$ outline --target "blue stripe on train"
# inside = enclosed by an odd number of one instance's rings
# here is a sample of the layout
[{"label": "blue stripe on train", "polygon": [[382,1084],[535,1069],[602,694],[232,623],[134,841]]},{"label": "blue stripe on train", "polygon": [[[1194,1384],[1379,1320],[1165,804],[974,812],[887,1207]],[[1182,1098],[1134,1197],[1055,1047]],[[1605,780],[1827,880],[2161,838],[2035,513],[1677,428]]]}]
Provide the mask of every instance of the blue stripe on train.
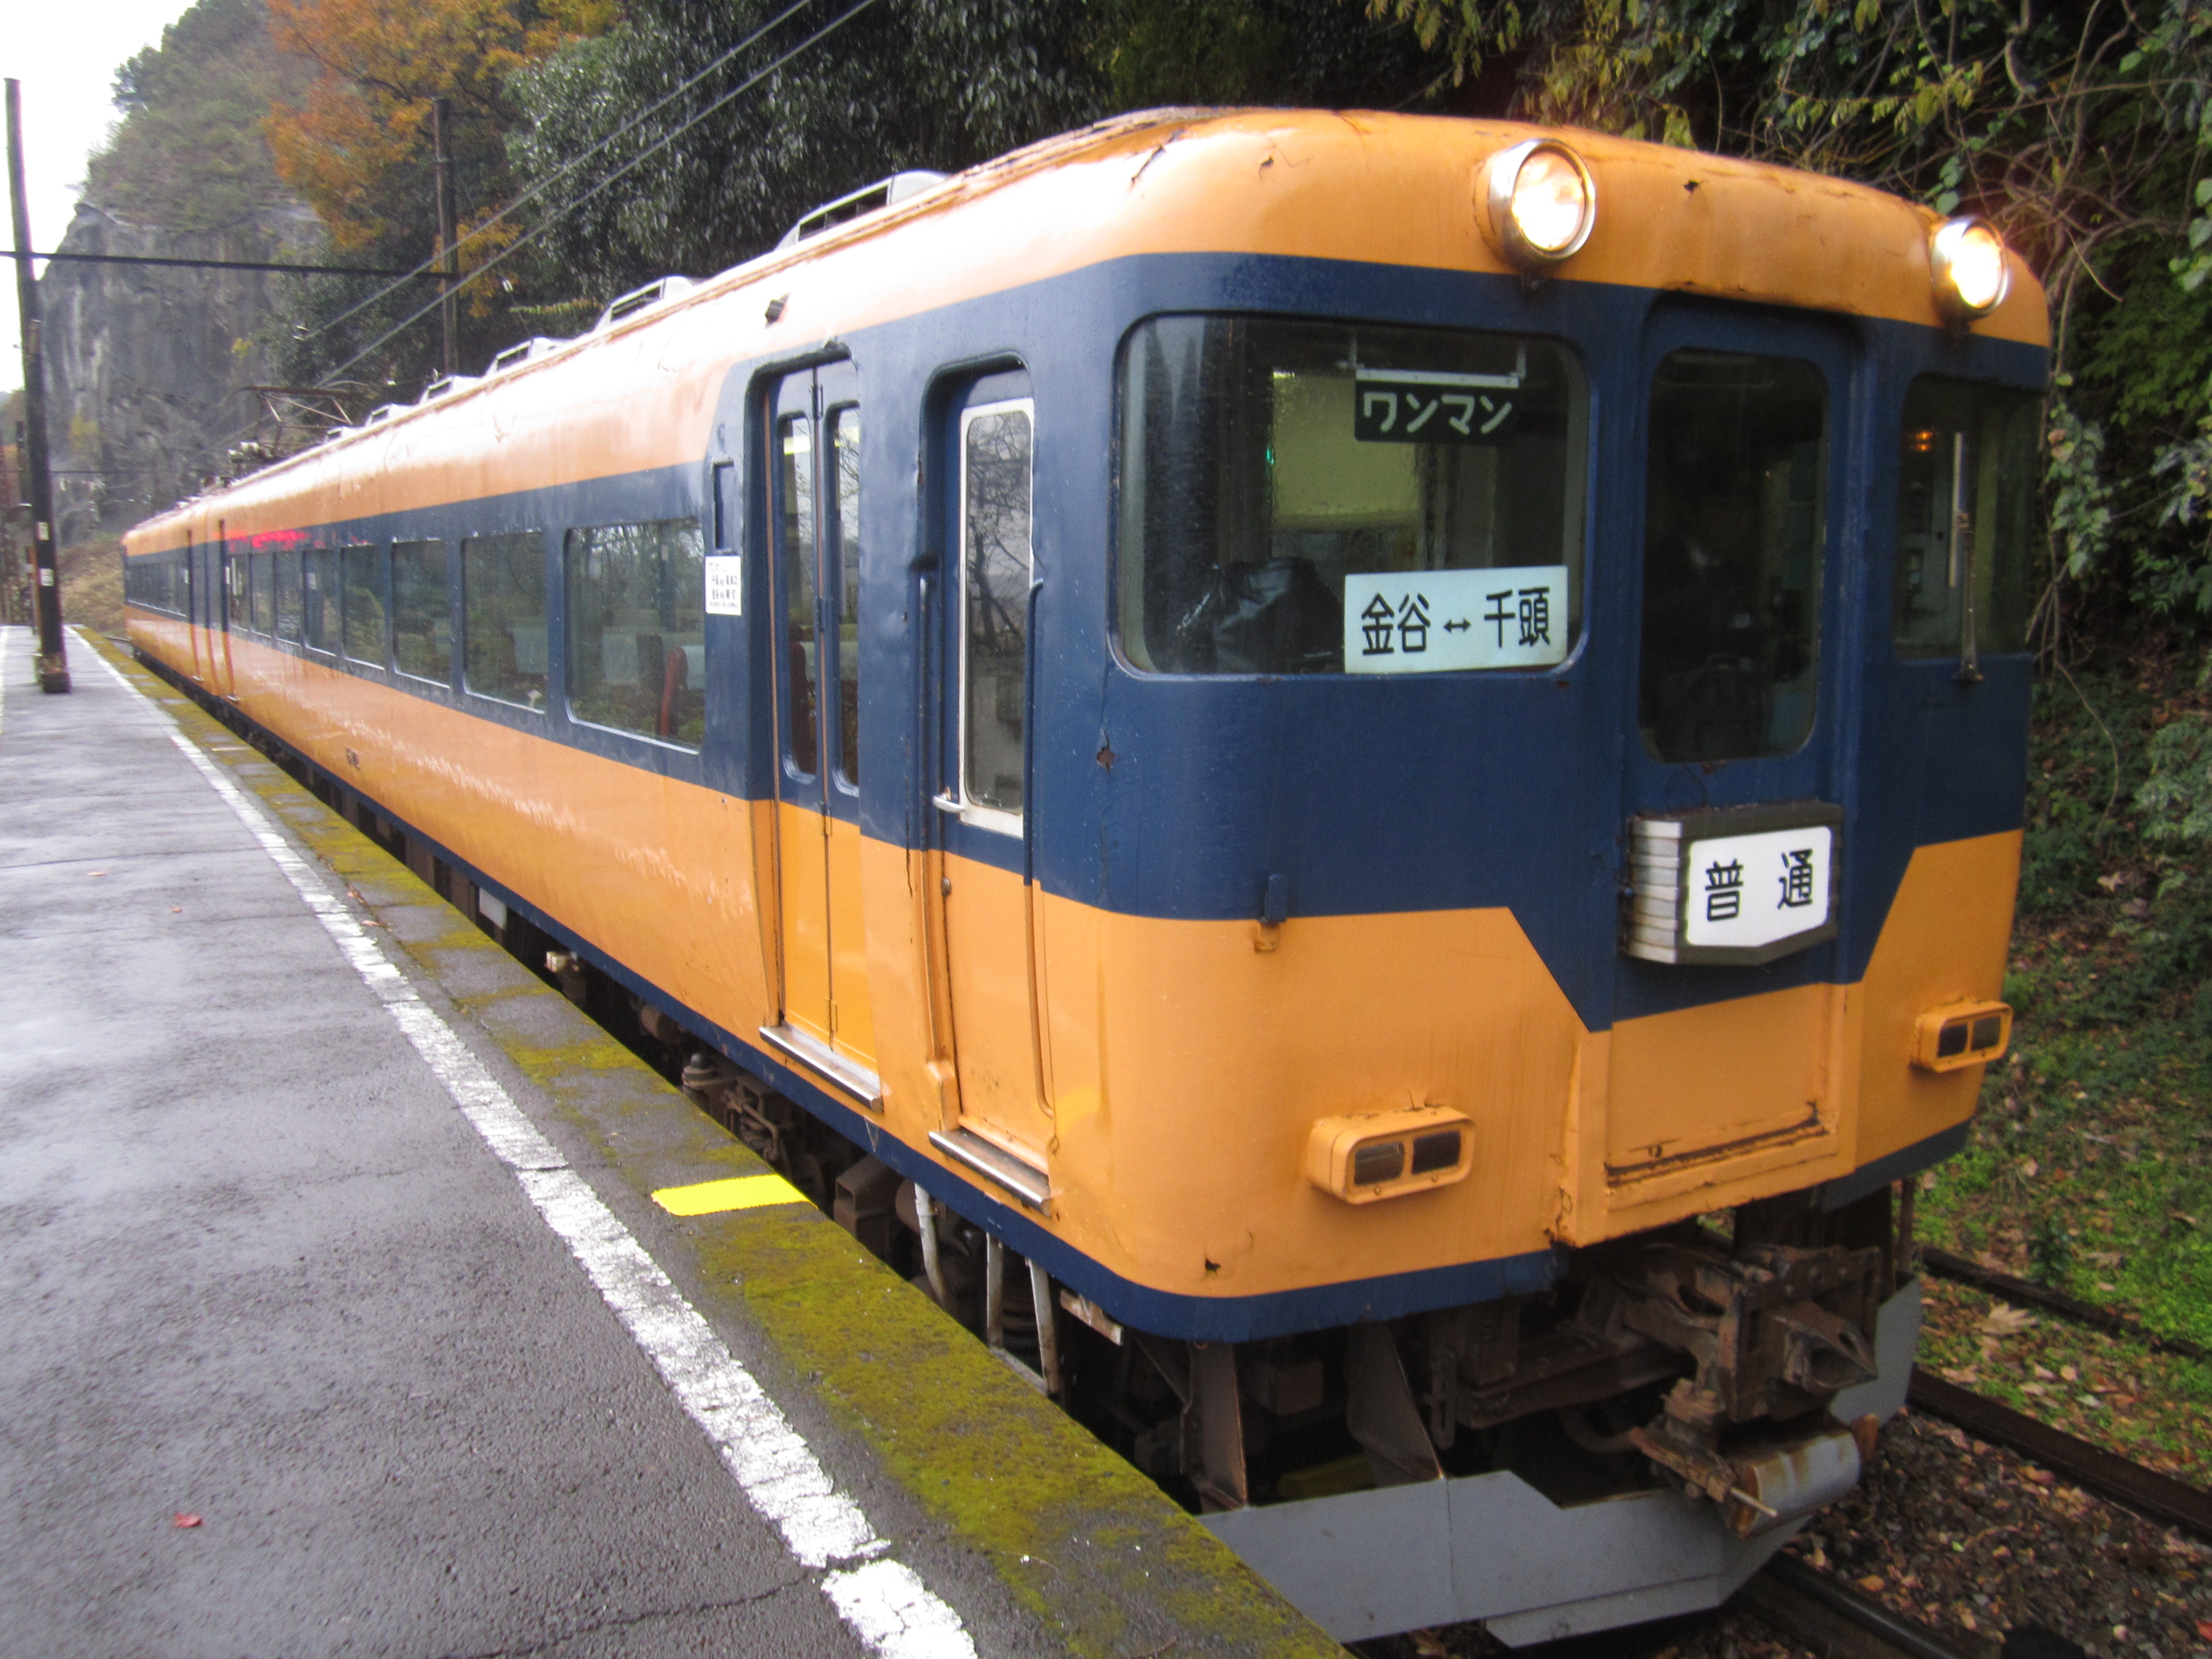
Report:
[{"label": "blue stripe on train", "polygon": [[[2029,678],[2025,658],[1990,659],[1982,685],[1959,688],[1942,663],[1903,664],[1888,646],[1889,466],[1906,384],[1931,370],[2039,386],[2045,358],[2039,349],[1895,324],[1688,301],[1638,289],[1248,255],[1181,255],[1127,258],[847,335],[866,406],[860,823],[869,836],[1033,871],[1048,890],[1117,912],[1177,919],[1255,915],[1271,876],[1286,878],[1291,916],[1509,907],[1587,1025],[1812,981],[1859,978],[1914,847],[2019,827]],[[1592,453],[1623,459],[1592,469],[1586,641],[1559,670],[1473,676],[1252,679],[1137,676],[1110,646],[1115,349],[1130,324],[1159,311],[1263,310],[1559,335],[1583,352],[1592,395]],[[1852,416],[1833,446],[1821,723],[1805,751],[1778,760],[1653,770],[1633,747],[1646,340],[1665,317],[1694,317],[1710,343],[1750,351],[1818,330],[1852,390]],[[940,576],[952,532],[943,489],[915,483],[957,476],[935,409],[972,374],[1018,359],[1036,395],[1039,695],[1034,714],[1033,847],[932,812],[951,712],[925,687],[949,652]],[[1621,961],[1614,948],[1624,818],[1635,809],[1816,797],[1845,805],[1844,911],[1838,939],[1759,969],[1674,969]],[[550,580],[554,713],[514,711],[450,690],[418,694],[641,768],[755,799],[773,793],[776,768],[768,654],[769,560],[748,558],[746,619],[709,617],[708,743],[702,755],[568,721],[561,709],[562,596]],[[747,473],[748,548],[763,549],[761,363],[728,377],[709,455],[646,473],[327,527],[343,540],[546,528],[550,573],[556,579],[559,526],[701,514],[708,461],[726,455]]]}]

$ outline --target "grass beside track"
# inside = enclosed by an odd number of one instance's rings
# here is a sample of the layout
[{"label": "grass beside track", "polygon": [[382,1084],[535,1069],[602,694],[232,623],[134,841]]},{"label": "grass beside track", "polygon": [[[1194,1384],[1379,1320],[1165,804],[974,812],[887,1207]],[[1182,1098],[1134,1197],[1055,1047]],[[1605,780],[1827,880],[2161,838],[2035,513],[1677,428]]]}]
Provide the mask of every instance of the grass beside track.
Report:
[{"label": "grass beside track", "polygon": [[[2135,796],[2149,771],[2152,736],[2172,720],[2199,718],[2211,704],[2195,653],[2162,653],[2046,683],[2037,691],[2021,905],[2005,992],[2019,1014],[2012,1056],[1990,1074],[1967,1150],[1924,1182],[1918,1231],[1923,1239],[2094,1302],[2136,1312],[2149,1330],[2212,1346],[2212,863],[2202,848],[2154,837]],[[2043,1420],[2202,1486],[2212,1483],[2212,1364],[2152,1352],[2142,1344],[2008,1307],[1978,1291],[1931,1281],[1924,1366]]]}]

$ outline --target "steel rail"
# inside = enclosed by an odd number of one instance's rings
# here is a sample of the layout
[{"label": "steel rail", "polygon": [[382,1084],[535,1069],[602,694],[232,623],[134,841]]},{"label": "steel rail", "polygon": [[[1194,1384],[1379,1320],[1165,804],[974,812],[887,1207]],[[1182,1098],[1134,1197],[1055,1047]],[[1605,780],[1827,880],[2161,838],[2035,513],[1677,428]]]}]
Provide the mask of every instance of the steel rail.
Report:
[{"label": "steel rail", "polygon": [[1998,1295],[2009,1302],[2043,1308],[2075,1322],[2142,1341],[2154,1350],[2202,1361],[2212,1358],[2212,1352],[2188,1339],[2164,1336],[2151,1332],[2132,1316],[1999,1271],[1936,1247],[1921,1246],[1917,1252],[1919,1265],[1931,1275]]},{"label": "steel rail", "polygon": [[1777,1555],[1737,1593],[1741,1602],[1828,1659],[1980,1659],[1918,1623],[1855,1592],[1839,1582],[1787,1555]]},{"label": "steel rail", "polygon": [[2212,1494],[2161,1474],[1917,1368],[1909,1382],[1907,1400],[1911,1406],[1951,1423],[1980,1439],[2002,1444],[2042,1464],[2080,1486],[2160,1522],[2212,1540]]}]

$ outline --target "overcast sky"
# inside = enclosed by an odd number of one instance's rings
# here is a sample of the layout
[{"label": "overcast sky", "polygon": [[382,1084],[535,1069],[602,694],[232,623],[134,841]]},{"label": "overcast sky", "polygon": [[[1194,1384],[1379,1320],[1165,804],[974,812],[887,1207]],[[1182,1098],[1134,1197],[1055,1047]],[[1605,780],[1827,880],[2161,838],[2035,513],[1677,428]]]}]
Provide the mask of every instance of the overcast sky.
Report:
[{"label": "overcast sky", "polygon": [[[8,0],[9,23],[0,33],[0,75],[20,82],[29,217],[34,249],[50,251],[67,231],[90,155],[101,147],[117,113],[112,104],[112,80],[118,66],[143,46],[157,42],[162,29],[190,7],[185,0]],[[21,386],[21,365],[14,270],[10,261],[0,314],[0,392]]]}]

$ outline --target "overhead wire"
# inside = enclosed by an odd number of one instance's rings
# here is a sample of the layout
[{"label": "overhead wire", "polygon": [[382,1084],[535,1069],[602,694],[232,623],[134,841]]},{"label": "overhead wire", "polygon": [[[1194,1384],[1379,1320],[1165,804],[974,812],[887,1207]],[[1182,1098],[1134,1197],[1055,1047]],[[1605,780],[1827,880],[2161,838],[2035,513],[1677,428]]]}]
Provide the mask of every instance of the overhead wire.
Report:
[{"label": "overhead wire", "polygon": [[[671,143],[876,3],[872,0],[862,0],[677,126],[590,189],[550,210],[542,223],[461,277],[454,291],[524,248],[568,213],[574,211]],[[470,234],[480,234],[662,108],[813,0],[796,0],[794,3],[671,93],[550,176]],[[439,307],[442,296],[415,312],[366,347],[319,378],[335,380]],[[306,337],[327,328],[402,285],[398,282],[320,325]],[[210,449],[225,451],[252,428],[240,425],[215,442]],[[456,246],[470,239],[457,238]]]},{"label": "overhead wire", "polygon": [[[570,174],[722,68],[801,10],[814,3],[814,0],[794,0],[793,3],[647,107],[537,182],[493,216],[455,238],[453,252],[482,235]],[[300,339],[312,338],[392,295],[410,282],[437,274],[446,251],[442,251],[404,273],[376,273],[393,275],[396,280],[301,333]]]},{"label": "overhead wire", "polygon": [[[764,67],[720,95],[585,191],[550,210],[540,223],[465,275],[454,289],[484,275],[531,244],[561,219],[578,209],[694,127],[875,3],[877,0],[860,1]],[[435,299],[421,307],[328,373],[329,376],[341,375],[439,307],[443,299]]]}]

